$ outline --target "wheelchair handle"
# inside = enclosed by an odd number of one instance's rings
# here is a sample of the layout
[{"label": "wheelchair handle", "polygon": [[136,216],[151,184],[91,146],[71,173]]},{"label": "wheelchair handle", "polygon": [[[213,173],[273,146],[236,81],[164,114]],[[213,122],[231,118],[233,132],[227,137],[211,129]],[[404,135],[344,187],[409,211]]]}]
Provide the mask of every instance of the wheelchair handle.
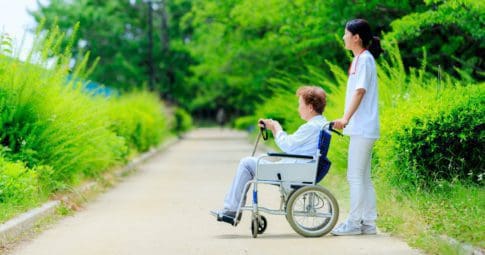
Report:
[{"label": "wheelchair handle", "polygon": [[261,136],[265,140],[269,139],[268,138],[268,133],[266,128],[266,124],[262,121],[258,121],[260,122],[258,123],[262,125],[262,127],[260,127],[260,133],[259,131],[258,135],[252,154],[253,157],[254,155],[257,147]]},{"label": "wheelchair handle", "polygon": [[261,123],[262,127],[260,127],[260,133],[264,141],[265,139],[265,141],[268,140],[268,132],[266,126],[266,125],[262,120],[260,121],[259,122],[260,125]]},{"label": "wheelchair handle", "polygon": [[329,129],[330,131],[335,133],[341,136],[343,136],[343,134],[338,131],[334,129],[333,128],[334,122],[330,122],[329,125]]}]

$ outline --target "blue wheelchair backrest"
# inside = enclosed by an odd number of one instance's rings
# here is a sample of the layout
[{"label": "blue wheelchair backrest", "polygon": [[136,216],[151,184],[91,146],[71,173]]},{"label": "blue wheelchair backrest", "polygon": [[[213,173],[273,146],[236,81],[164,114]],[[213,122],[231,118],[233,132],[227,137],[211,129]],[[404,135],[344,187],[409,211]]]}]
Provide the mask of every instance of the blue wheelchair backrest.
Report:
[{"label": "blue wheelchair backrest", "polygon": [[331,139],[331,135],[329,131],[325,128],[320,131],[318,145],[318,147],[320,154],[318,160],[317,170],[317,174],[315,183],[319,182],[325,177],[329,170],[332,163],[328,160],[327,155],[329,148]]}]

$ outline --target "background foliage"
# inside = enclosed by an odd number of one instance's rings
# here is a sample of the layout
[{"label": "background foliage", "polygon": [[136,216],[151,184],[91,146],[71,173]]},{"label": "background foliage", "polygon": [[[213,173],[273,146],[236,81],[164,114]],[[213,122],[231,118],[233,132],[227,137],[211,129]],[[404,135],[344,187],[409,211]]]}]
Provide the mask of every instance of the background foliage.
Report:
[{"label": "background foliage", "polygon": [[[415,0],[395,1],[355,1],[351,4],[343,0],[299,0],[295,1],[273,0],[262,1],[250,0],[232,0],[228,1],[208,0],[178,0],[165,2],[165,9],[160,5],[155,6],[155,43],[154,47],[157,77],[158,91],[200,118],[207,117],[215,118],[217,108],[224,108],[228,114],[234,117],[253,113],[260,101],[272,96],[271,80],[289,74],[302,80],[309,73],[308,66],[324,70],[324,74],[331,75],[325,60],[345,67],[349,62],[340,44],[345,22],[358,17],[370,20],[374,33],[389,41],[396,40],[399,44],[406,69],[421,65],[423,46],[429,52],[427,60],[429,69],[436,72],[438,67],[456,76],[465,74],[476,79],[483,79],[484,58],[483,5],[481,1],[462,0],[458,1],[419,1]],[[72,2],[56,0],[32,14],[39,20],[44,18],[49,22],[58,19],[62,30],[68,31],[75,21],[80,21],[81,28],[73,49],[75,56],[89,49],[94,56],[101,56],[99,66],[93,73],[92,78],[103,83],[129,90],[143,85],[147,78],[147,5],[142,1],[105,1],[85,0]],[[162,10],[166,11],[168,23],[167,30],[161,24]],[[168,49],[163,49],[165,40],[169,41]],[[463,72],[458,73],[456,66]]]},{"label": "background foliage", "polygon": [[[147,4],[140,0],[134,1],[127,1],[109,0],[105,1],[91,0],[68,1],[60,0],[54,0],[32,13],[37,22],[45,20],[47,27],[57,24],[66,34],[71,35],[73,25],[79,22],[81,25],[73,40],[72,52],[75,57],[81,56],[88,51],[94,56],[101,57],[97,67],[90,76],[91,79],[122,91],[130,91],[134,89],[146,88],[148,79],[148,9]],[[154,44],[153,54],[156,76],[156,91],[168,99],[179,101],[183,103],[190,99],[190,88],[184,85],[183,80],[188,72],[188,66],[192,61],[183,45],[186,38],[187,31],[179,28],[178,21],[190,8],[190,0],[167,1],[165,10],[170,20],[166,29],[162,32],[161,17],[164,10],[160,5],[154,4],[153,35]],[[163,44],[164,40],[169,42],[168,48]],[[64,40],[63,45],[67,44],[68,40]],[[95,60],[93,59],[89,61],[89,65]]]},{"label": "background foliage", "polygon": [[[394,185],[404,187],[409,184],[413,187],[432,188],[437,182],[445,180],[451,182],[473,182],[483,185],[484,165],[481,153],[485,148],[485,132],[484,128],[485,118],[485,95],[484,84],[464,87],[455,81],[455,85],[449,84],[444,88],[435,88],[431,82],[425,85],[425,91],[413,96],[394,109],[387,111],[383,121],[387,126],[384,133],[385,139],[381,145],[382,149],[380,155],[383,161],[390,162],[395,165],[391,168],[398,171],[391,173]],[[392,117],[391,121],[386,116]]]},{"label": "background foliage", "polygon": [[[483,247],[483,225],[480,217],[485,211],[485,193],[483,177],[484,173],[481,153],[484,144],[483,123],[484,113],[483,100],[485,93],[482,83],[460,80],[446,74],[439,78],[432,73],[428,72],[425,64],[407,74],[396,43],[387,43],[387,58],[378,60],[379,94],[381,137],[376,144],[373,159],[373,175],[378,197],[379,227],[403,236],[412,244],[433,253],[443,253],[435,236],[446,235],[461,241]],[[260,116],[275,118],[284,124],[285,131],[294,132],[303,122],[298,116],[295,91],[301,84],[298,79],[287,76],[274,81],[279,85],[273,89],[275,96],[256,108],[255,114],[238,119],[235,124],[241,128],[253,127]],[[312,72],[305,78],[309,81],[325,80],[323,87],[327,86],[328,103],[323,115],[330,121],[343,115],[347,77],[346,70],[327,61],[328,68],[333,72],[331,80],[324,72],[309,68]],[[346,179],[348,138],[333,136],[329,158],[333,162],[331,173]],[[327,181],[325,185],[339,191],[342,187]],[[340,194],[339,200],[344,201],[346,194]]]},{"label": "background foliage", "polygon": [[[375,34],[381,36],[385,54],[378,62],[382,138],[376,145],[373,171],[379,198],[380,228],[400,233],[413,244],[434,253],[441,253],[429,236],[445,235],[483,247],[483,222],[484,206],[483,165],[480,153],[483,149],[483,88],[485,17],[484,1],[458,0],[351,1],[335,0],[225,0],[171,0],[155,6],[154,58],[156,63],[156,93],[185,109],[175,111],[175,129],[184,130],[191,126],[186,110],[198,118],[215,117],[217,109],[222,108],[234,118],[244,116],[235,121],[236,126],[252,129],[257,118],[270,117],[279,120],[290,133],[303,122],[297,117],[295,89],[302,84],[313,84],[324,87],[329,96],[325,116],[330,120],[342,116],[346,79],[345,67],[350,63],[351,55],[342,48],[342,38],[345,22],[356,17],[369,20]],[[146,97],[154,102],[154,97],[140,94],[114,100],[86,96],[75,83],[61,90],[46,85],[63,83],[67,68],[68,58],[60,58],[61,65],[53,73],[39,74],[34,67],[23,65],[33,76],[4,76],[16,72],[19,65],[4,58],[0,76],[6,85],[1,87],[0,98],[2,113],[2,144],[6,147],[1,154],[2,164],[11,170],[1,173],[0,182],[14,184],[8,194],[20,189],[29,191],[44,177],[60,171],[43,160],[48,150],[36,145],[54,131],[50,118],[62,118],[66,126],[57,123],[61,136],[50,144],[53,152],[67,150],[73,161],[81,163],[73,147],[90,148],[97,138],[88,134],[95,132],[108,141],[100,149],[109,152],[96,164],[113,164],[126,157],[132,151],[146,148],[162,135],[152,128],[153,122],[166,127],[167,120],[155,120],[143,113],[157,114],[154,103],[140,102]],[[97,68],[80,77],[92,79],[124,91],[136,91],[147,86],[147,5],[142,1],[90,0],[68,1],[54,0],[33,13],[37,21],[44,20],[49,25],[57,21],[61,31],[74,36],[73,26],[78,20],[81,24],[77,37],[63,38],[52,37],[49,48],[42,55],[44,59],[66,48],[73,53],[77,66],[89,66],[98,60],[84,57],[86,52],[100,57]],[[338,137],[333,143],[330,155],[335,175],[345,179],[347,139]],[[22,89],[34,80],[40,80],[38,86],[52,94],[59,94],[60,107],[53,103],[40,107],[41,93]],[[80,130],[80,136],[90,136],[90,142],[80,144],[79,140],[69,141],[73,130]],[[79,127],[84,122],[96,124],[97,129]],[[74,99],[73,108],[61,109],[68,106],[68,99]],[[133,103],[136,111],[125,114]],[[6,55],[13,50],[2,46]],[[11,162],[20,159],[23,163]]]},{"label": "background foliage", "polygon": [[133,154],[144,151],[157,144],[169,135],[170,128],[165,108],[156,95],[145,92],[134,92],[123,94],[118,97],[107,97],[96,90],[88,90],[82,77],[87,77],[92,69],[87,67],[88,54],[74,67],[70,69],[71,54],[70,47],[59,47],[66,35],[57,28],[52,28],[48,33],[38,34],[34,48],[24,63],[13,57],[17,50],[12,48],[11,39],[4,35],[0,35],[0,177],[0,223],[19,212],[45,200],[53,192],[65,190],[87,178],[97,177],[108,169],[126,162]]}]

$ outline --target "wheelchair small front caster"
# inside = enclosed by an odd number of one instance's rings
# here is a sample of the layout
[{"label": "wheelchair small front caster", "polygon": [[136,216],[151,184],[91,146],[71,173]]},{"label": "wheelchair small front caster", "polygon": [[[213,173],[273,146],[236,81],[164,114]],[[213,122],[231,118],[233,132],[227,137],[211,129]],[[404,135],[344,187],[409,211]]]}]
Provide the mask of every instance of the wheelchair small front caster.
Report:
[{"label": "wheelchair small front caster", "polygon": [[251,229],[253,238],[257,238],[258,233],[259,234],[263,234],[267,227],[267,220],[264,216],[260,215],[262,216],[256,217],[254,218],[251,223]]}]

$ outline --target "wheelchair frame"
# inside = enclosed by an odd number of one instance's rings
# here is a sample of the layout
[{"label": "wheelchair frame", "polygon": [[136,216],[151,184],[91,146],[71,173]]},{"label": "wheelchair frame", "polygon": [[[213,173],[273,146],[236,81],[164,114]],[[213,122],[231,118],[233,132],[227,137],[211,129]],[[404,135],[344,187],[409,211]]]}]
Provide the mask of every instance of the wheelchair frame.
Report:
[{"label": "wheelchair frame", "polygon": [[[233,221],[233,226],[237,226],[240,220],[243,211],[252,211],[251,224],[252,237],[256,238],[258,234],[263,234],[267,226],[267,219],[260,212],[276,215],[285,215],[289,223],[294,230],[301,235],[307,237],[318,237],[329,233],[338,221],[339,209],[338,203],[332,193],[325,188],[317,184],[318,167],[321,157],[326,157],[330,140],[330,134],[327,130],[340,134],[332,129],[332,123],[326,123],[321,130],[318,144],[317,157],[310,156],[279,153],[270,153],[258,157],[255,172],[255,178],[246,184],[244,190],[248,191],[251,185],[253,185],[252,199],[252,205],[248,206],[241,206],[247,198],[242,195],[236,215]],[[258,204],[258,184],[267,184],[279,186],[281,200],[280,204],[280,208],[276,210],[263,207]],[[316,227],[307,227],[303,226],[297,222],[295,217],[305,217],[320,218],[325,219],[323,223]],[[301,160],[311,160],[308,162],[295,162],[271,163],[265,164],[261,162],[265,159],[274,157]],[[294,201],[303,195],[304,205],[303,211],[294,211]],[[325,213],[321,213],[316,212],[316,205],[325,206],[329,206],[329,212]],[[322,144],[327,137],[325,155],[321,155]],[[315,205],[315,199],[320,201]],[[327,135],[321,133],[326,131]]]}]

